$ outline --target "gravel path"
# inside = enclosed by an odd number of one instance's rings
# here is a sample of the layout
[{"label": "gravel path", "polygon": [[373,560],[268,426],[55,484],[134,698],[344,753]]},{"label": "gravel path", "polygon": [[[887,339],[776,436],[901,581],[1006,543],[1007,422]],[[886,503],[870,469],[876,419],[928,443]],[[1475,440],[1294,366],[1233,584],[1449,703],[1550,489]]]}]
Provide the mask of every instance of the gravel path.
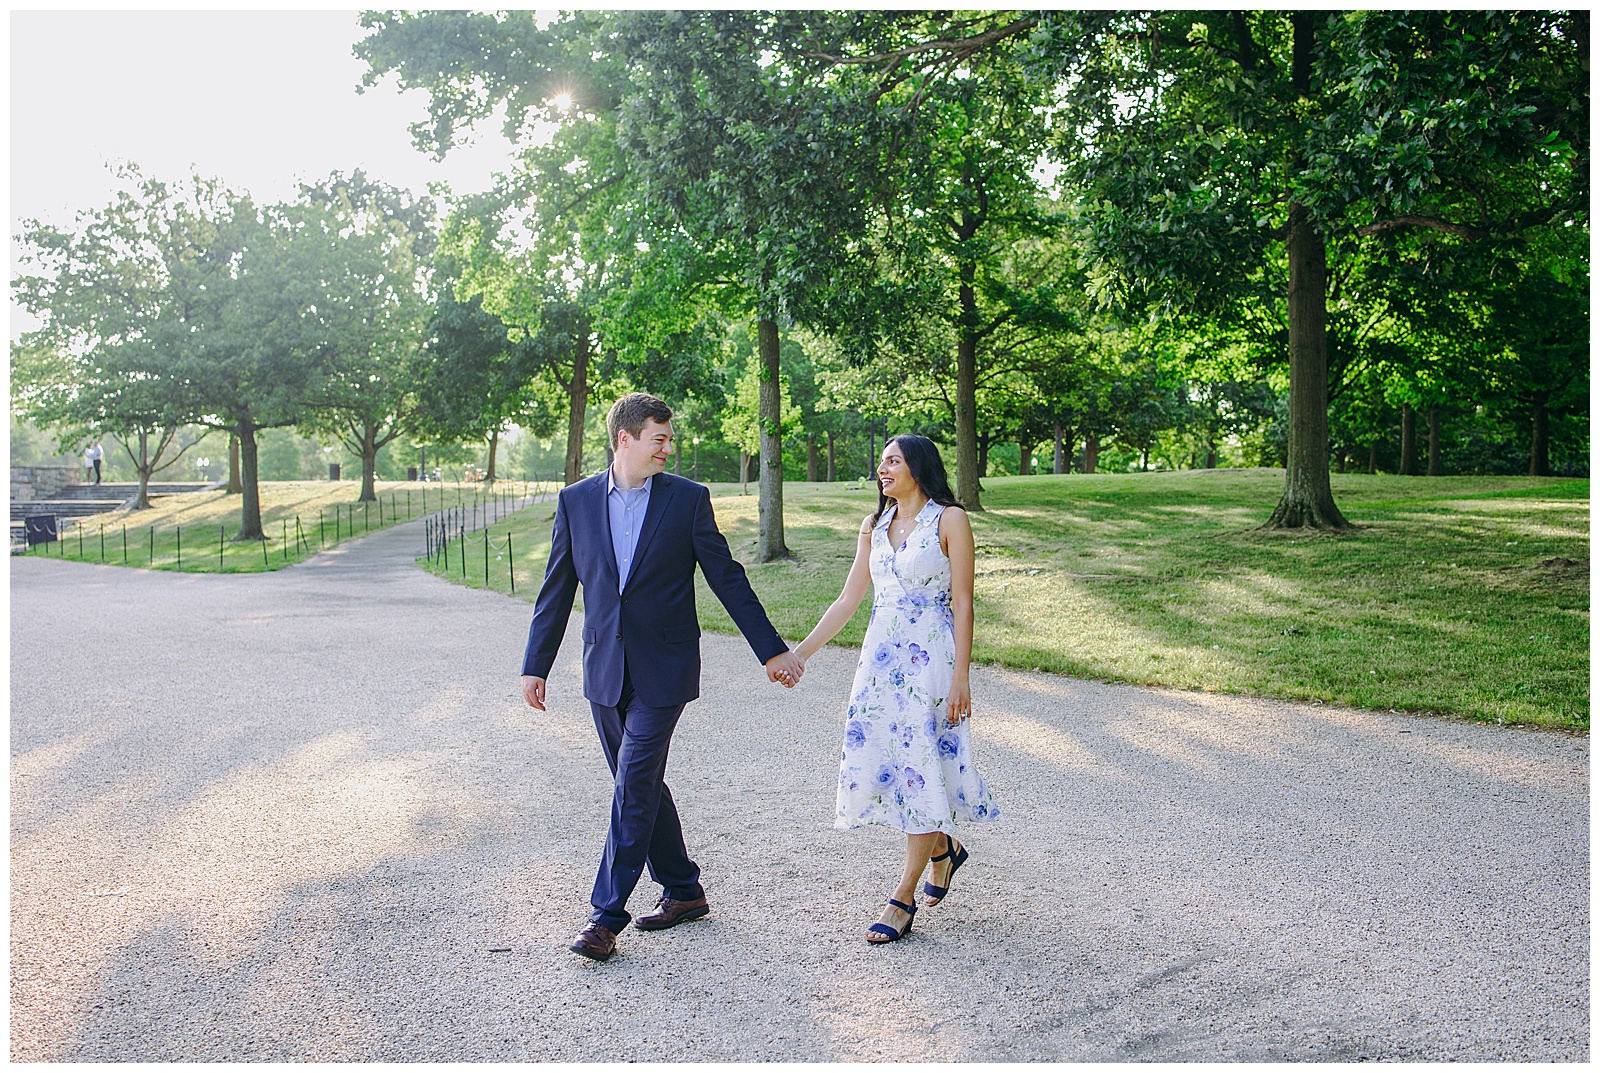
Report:
[{"label": "gravel path", "polygon": [[[973,856],[946,903],[923,912],[907,941],[871,949],[858,938],[899,871],[897,834],[830,829],[839,729],[855,653],[828,649],[793,693],[768,684],[743,639],[706,635],[704,694],[679,724],[669,776],[714,909],[709,919],[655,934],[624,931],[616,959],[599,966],[564,950],[582,921],[609,810],[610,782],[580,689],[576,619],[556,667],[549,715],[526,708],[515,687],[530,605],[444,583],[409,565],[422,541],[411,523],[273,575],[187,576],[23,558],[11,559],[10,1050],[12,1060],[1025,1060],[1362,1059],[1583,1060],[1589,1058],[1589,744],[1587,738],[1202,694],[1143,690],[983,668],[974,671],[976,754],[1006,813],[970,839]],[[631,908],[643,912],[656,897],[646,880]]]}]

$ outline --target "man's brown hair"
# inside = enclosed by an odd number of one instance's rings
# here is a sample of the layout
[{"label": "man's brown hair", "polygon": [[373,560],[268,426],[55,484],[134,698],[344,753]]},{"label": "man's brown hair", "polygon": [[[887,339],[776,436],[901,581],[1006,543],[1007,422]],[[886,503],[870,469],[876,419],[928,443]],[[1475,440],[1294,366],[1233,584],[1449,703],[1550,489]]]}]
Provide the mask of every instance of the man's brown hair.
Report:
[{"label": "man's brown hair", "polygon": [[671,408],[659,398],[643,392],[633,392],[618,399],[610,409],[606,421],[609,437],[609,445],[614,451],[619,431],[625,431],[636,440],[642,433],[648,421],[653,420],[663,424],[669,422],[674,414]]}]

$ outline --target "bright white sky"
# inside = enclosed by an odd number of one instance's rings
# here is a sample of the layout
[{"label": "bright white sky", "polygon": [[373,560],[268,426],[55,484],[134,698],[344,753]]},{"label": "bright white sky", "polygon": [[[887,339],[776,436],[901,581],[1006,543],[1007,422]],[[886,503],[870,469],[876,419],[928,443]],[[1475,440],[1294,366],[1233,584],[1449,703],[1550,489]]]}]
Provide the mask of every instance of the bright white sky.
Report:
[{"label": "bright white sky", "polygon": [[[446,181],[456,193],[481,191],[509,164],[509,145],[494,122],[475,129],[474,144],[455,149],[440,163],[412,147],[407,127],[426,116],[426,95],[418,90],[400,94],[391,75],[375,88],[357,94],[364,67],[351,48],[363,36],[356,11],[193,11],[11,12],[10,17],[10,174],[8,223],[13,236],[29,217],[67,225],[76,211],[107,203],[117,185],[106,164],[130,160],[153,176],[175,180],[194,170],[248,191],[260,202],[291,197],[298,181],[356,169],[420,195],[434,181]],[[29,327],[12,307],[11,338]]]}]

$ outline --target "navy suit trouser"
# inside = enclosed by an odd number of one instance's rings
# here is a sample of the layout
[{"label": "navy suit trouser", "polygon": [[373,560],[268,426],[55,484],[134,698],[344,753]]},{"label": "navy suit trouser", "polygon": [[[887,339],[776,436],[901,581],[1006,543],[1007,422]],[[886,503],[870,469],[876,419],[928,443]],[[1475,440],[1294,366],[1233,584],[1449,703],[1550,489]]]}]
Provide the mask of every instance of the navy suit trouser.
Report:
[{"label": "navy suit trouser", "polygon": [[622,690],[615,708],[590,701],[597,731],[615,782],[609,833],[593,890],[591,921],[618,933],[632,920],[625,906],[647,865],[653,880],[664,887],[667,898],[686,901],[704,896],[698,866],[687,854],[679,818],[664,776],[671,736],[685,706],[653,707],[639,702],[625,667]]}]

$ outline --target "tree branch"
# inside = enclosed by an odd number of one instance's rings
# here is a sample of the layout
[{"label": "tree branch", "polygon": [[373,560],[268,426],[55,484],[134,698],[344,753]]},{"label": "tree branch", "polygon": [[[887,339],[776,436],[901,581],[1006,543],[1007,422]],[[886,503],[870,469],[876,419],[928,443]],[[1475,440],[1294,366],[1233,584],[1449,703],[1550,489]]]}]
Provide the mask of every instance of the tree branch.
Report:
[{"label": "tree branch", "polygon": [[1366,237],[1402,227],[1412,226],[1430,229],[1457,236],[1475,242],[1489,234],[1486,230],[1452,222],[1439,218],[1407,214],[1383,220],[1358,228],[1355,233],[1361,237]]},{"label": "tree branch", "polygon": [[623,175],[618,175],[592,186],[587,190],[578,195],[552,214],[552,219],[559,219],[567,213],[573,210],[598,193],[622,181]]},{"label": "tree branch", "polygon": [[857,66],[884,63],[894,64],[922,52],[940,51],[967,56],[999,41],[1033,28],[1037,23],[1037,18],[1027,17],[990,31],[969,37],[956,39],[944,39],[918,44],[900,50],[858,57],[852,57],[831,53],[815,51],[797,53],[802,58],[816,60],[836,66],[843,65]]}]

